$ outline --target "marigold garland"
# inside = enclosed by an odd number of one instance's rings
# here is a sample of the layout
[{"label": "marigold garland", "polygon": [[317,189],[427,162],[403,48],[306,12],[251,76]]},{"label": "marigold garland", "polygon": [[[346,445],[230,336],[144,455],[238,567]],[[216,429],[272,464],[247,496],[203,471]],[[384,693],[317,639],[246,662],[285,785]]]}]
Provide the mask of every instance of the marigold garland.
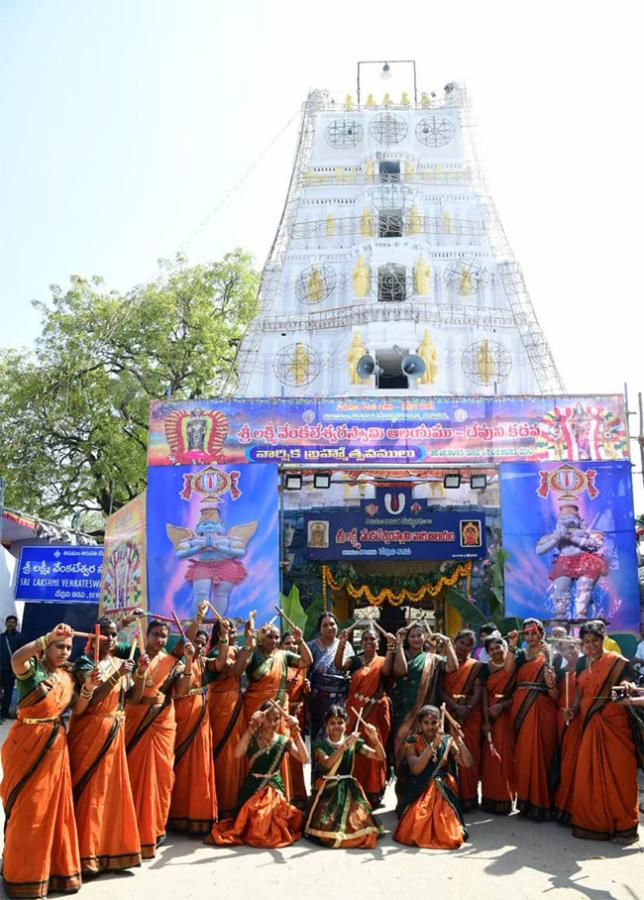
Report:
[{"label": "marigold garland", "polygon": [[344,583],[336,581],[328,565],[322,565],[322,596],[326,598],[327,587],[337,592],[344,588],[352,599],[356,600],[365,599],[373,606],[381,606],[385,601],[394,606],[399,606],[405,601],[418,604],[425,596],[436,597],[444,588],[454,586],[462,577],[467,579],[467,597],[471,592],[470,586],[472,567],[472,562],[468,562],[457,565],[453,572],[446,576],[442,576],[435,584],[424,584],[416,592],[404,588],[399,592],[395,592],[388,588],[384,588],[374,595],[366,583],[356,587],[348,581]]}]

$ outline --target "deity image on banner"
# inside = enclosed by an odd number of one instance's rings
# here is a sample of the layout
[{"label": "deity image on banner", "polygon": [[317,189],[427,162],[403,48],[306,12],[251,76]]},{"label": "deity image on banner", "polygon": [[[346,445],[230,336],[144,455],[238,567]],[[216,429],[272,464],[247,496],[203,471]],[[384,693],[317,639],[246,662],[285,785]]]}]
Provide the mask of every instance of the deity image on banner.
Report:
[{"label": "deity image on banner", "polygon": [[101,616],[115,609],[147,608],[146,573],[146,498],[143,492],[106,519],[99,607]]},{"label": "deity image on banner", "polygon": [[244,619],[251,610],[257,610],[261,622],[262,610],[271,611],[279,596],[279,535],[277,469],[272,465],[234,467],[211,464],[206,466],[150,467],[148,475],[148,582],[151,609],[165,616],[175,611],[182,619],[193,618],[201,601],[206,600],[222,615]]},{"label": "deity image on banner", "polygon": [[630,464],[626,462],[598,461],[580,461],[575,463],[517,462],[501,464],[502,543],[508,556],[505,568],[505,615],[532,616],[550,621],[578,623],[595,617],[608,621],[611,631],[639,631],[639,601]]},{"label": "deity image on banner", "polygon": [[199,520],[193,529],[166,524],[167,535],[174,545],[178,559],[189,559],[189,565],[185,577],[192,586],[192,603],[195,614],[200,602],[207,600],[224,616],[228,610],[228,601],[231,589],[245,580],[248,574],[241,560],[245,556],[247,547],[257,528],[257,521],[234,526],[227,532],[221,520],[218,505],[202,505]]}]

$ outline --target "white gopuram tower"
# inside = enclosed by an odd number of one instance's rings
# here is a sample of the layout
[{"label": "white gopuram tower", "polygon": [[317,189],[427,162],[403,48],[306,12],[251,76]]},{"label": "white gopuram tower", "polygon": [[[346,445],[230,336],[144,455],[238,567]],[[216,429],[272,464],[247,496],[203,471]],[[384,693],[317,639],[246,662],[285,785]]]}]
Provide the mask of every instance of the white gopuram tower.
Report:
[{"label": "white gopuram tower", "polygon": [[[312,91],[304,104],[295,163],[280,224],[262,276],[259,312],[240,348],[236,396],[304,396],[530,394],[563,392],[563,385],[485,184],[476,156],[468,98],[461,84],[447,84],[442,97],[417,91],[414,62],[358,63],[357,94],[337,98],[324,91]],[[381,76],[401,73],[410,82],[406,90],[388,93],[389,82],[376,79],[380,95],[365,88],[370,65]]]}]

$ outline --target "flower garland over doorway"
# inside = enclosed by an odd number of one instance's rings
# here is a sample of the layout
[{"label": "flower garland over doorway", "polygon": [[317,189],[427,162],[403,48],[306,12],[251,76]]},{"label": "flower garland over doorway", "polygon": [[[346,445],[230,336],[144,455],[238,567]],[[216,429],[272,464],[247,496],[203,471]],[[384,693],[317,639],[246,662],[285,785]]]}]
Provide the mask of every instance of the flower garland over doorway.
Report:
[{"label": "flower garland over doorway", "polygon": [[376,595],[372,592],[368,584],[363,584],[357,587],[347,579],[337,581],[328,565],[324,564],[322,568],[322,596],[326,602],[327,589],[334,591],[345,589],[350,597],[355,600],[366,599],[371,606],[380,606],[386,602],[394,606],[400,606],[403,602],[418,603],[426,597],[436,597],[444,588],[452,587],[462,578],[466,578],[466,597],[471,595],[471,584],[472,562],[468,561],[457,565],[455,569],[448,575],[441,576],[434,584],[424,584],[414,591],[403,588],[397,592],[387,588],[382,588]]}]

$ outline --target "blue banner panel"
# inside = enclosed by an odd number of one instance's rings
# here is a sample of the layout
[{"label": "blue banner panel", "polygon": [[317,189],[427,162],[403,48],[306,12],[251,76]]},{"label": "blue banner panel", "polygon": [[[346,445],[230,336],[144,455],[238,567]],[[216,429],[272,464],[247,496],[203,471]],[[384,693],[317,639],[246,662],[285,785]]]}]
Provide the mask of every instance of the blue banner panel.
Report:
[{"label": "blue banner panel", "polygon": [[48,602],[65,602],[99,603],[103,550],[102,546],[92,547],[47,545],[22,547],[15,592],[16,600]]},{"label": "blue banner panel", "polygon": [[410,489],[388,488],[379,490],[375,499],[362,501],[358,510],[339,510],[304,513],[305,553],[310,560],[382,559],[437,560],[482,558],[485,554],[485,523],[482,511],[463,513],[448,511],[430,511],[426,500],[414,500]]},{"label": "blue banner panel", "polygon": [[611,631],[639,631],[640,617],[631,474],[631,465],[626,462],[580,462],[566,464],[515,462],[500,465],[503,547],[509,554],[505,567],[505,603],[507,615],[572,621],[598,617],[608,620]]},{"label": "blue banner panel", "polygon": [[147,537],[148,605],[150,610],[169,617],[174,610],[181,619],[192,618],[201,599],[209,600],[222,615],[245,619],[252,610],[256,610],[258,625],[275,616],[273,606],[279,600],[279,530],[278,475],[276,466],[209,466],[151,467],[148,472],[146,528]]}]

